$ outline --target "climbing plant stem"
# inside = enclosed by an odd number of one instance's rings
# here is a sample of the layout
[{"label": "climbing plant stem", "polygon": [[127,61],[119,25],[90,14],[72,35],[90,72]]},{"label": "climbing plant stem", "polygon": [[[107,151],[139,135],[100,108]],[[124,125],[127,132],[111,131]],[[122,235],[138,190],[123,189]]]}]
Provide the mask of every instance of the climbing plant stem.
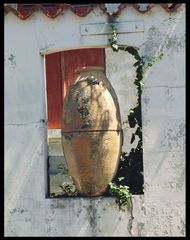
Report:
[{"label": "climbing plant stem", "polygon": [[[130,127],[133,128],[137,125],[137,129],[135,133],[132,137],[134,139],[135,135],[139,137],[139,140],[135,152],[142,152],[142,132],[141,109],[141,96],[144,84],[143,79],[144,72],[150,67],[152,67],[155,62],[163,58],[163,53],[159,53],[158,55],[153,57],[148,63],[145,63],[145,58],[143,55],[141,58],[137,50],[137,49],[131,46],[122,46],[118,45],[117,40],[117,28],[112,24],[110,25],[112,32],[111,38],[109,40],[109,44],[114,52],[123,51],[127,52],[132,55],[136,61],[133,66],[136,67],[136,76],[134,80],[134,84],[136,85],[137,89],[137,106],[129,111],[127,118],[124,122],[129,124]],[[119,207],[125,205],[133,207],[132,202],[132,195],[129,191],[129,187],[124,184],[121,184],[121,179],[126,177],[119,174],[120,169],[118,169],[116,176],[112,182],[110,183],[108,188],[110,194],[116,196],[116,203],[118,203]],[[122,169],[128,160],[132,155],[132,151],[128,156],[125,151],[121,153],[121,161],[124,161],[120,165]]]}]

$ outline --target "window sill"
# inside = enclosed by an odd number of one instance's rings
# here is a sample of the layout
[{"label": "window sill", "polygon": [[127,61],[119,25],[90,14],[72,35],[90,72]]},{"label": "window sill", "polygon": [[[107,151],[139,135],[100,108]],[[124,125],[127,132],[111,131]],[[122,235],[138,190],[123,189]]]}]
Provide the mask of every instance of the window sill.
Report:
[{"label": "window sill", "polygon": [[61,139],[61,129],[49,129],[48,132],[48,155],[49,157],[54,156],[58,156],[63,157],[63,153]]}]

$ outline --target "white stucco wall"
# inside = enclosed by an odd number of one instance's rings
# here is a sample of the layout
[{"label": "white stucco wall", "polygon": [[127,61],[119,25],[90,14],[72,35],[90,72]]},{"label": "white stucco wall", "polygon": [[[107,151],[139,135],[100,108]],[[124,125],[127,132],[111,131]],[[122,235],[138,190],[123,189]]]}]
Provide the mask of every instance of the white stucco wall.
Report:
[{"label": "white stucco wall", "polygon": [[[113,198],[106,197],[65,199],[46,199],[47,187],[47,123],[44,71],[44,60],[40,52],[48,53],[60,50],[95,46],[99,47],[106,46],[108,41],[108,35],[100,35],[80,36],[80,24],[99,23],[107,22],[106,16],[98,9],[93,10],[87,17],[81,18],[68,11],[54,19],[50,19],[39,11],[34,13],[29,19],[22,21],[11,13],[5,15],[5,158],[5,236],[160,236],[185,236],[185,230],[185,78],[185,4],[172,14],[167,13],[159,6],[144,14],[139,13],[131,7],[124,9],[116,21],[133,21],[140,20],[144,21],[144,32],[120,34],[118,38],[119,43],[138,47],[141,55],[153,56],[160,48],[164,54],[163,59],[146,72],[144,80],[145,84],[142,99],[143,141],[144,184],[145,194],[141,196],[133,196],[133,220],[130,211],[123,212],[118,210]],[[128,59],[125,63],[126,53],[114,53],[108,48],[106,54],[109,67],[108,76],[117,93],[123,116],[129,105],[125,102],[130,99],[131,91],[127,88],[126,69],[130,69]]]}]

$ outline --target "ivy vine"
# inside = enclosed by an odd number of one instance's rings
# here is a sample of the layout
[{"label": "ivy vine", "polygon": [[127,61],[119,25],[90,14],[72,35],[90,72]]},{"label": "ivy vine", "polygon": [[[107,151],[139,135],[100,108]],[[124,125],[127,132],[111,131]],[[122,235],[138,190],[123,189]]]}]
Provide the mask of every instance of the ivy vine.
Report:
[{"label": "ivy vine", "polygon": [[137,125],[136,132],[132,135],[131,144],[135,140],[135,136],[139,136],[139,140],[136,149],[132,148],[129,154],[126,152],[122,152],[118,169],[117,173],[115,177],[108,187],[108,192],[112,195],[116,197],[116,202],[121,209],[121,206],[128,206],[132,207],[132,195],[129,188],[126,184],[127,183],[126,174],[127,170],[129,169],[131,160],[139,157],[140,154],[142,154],[142,133],[141,110],[141,94],[144,86],[143,81],[143,76],[146,70],[150,67],[152,67],[155,62],[163,58],[163,53],[159,53],[158,55],[154,57],[147,63],[144,56],[140,57],[138,50],[133,47],[129,46],[127,47],[123,46],[119,46],[117,42],[117,29],[112,23],[111,26],[112,34],[109,40],[109,44],[114,52],[118,52],[119,50],[128,52],[130,54],[134,57],[136,61],[133,66],[136,67],[136,77],[134,83],[137,88],[137,106],[129,111],[127,118],[124,122],[129,124],[129,128],[133,128]]}]

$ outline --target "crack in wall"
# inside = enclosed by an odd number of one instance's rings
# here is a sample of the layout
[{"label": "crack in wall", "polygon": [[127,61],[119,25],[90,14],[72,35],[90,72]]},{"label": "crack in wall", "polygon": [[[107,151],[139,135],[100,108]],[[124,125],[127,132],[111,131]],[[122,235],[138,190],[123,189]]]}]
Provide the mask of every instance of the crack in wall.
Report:
[{"label": "crack in wall", "polygon": [[185,85],[173,86],[159,85],[155,86],[144,86],[144,90],[146,88],[155,88],[159,87],[170,88],[185,88]]},{"label": "crack in wall", "polygon": [[46,123],[47,125],[47,121],[43,119],[39,120],[41,121],[32,122],[22,123],[9,123],[4,125],[7,126],[20,126],[32,124],[42,123]]},{"label": "crack in wall", "polygon": [[134,218],[133,213],[133,204],[132,199],[131,197],[130,204],[130,214],[131,216],[129,220],[128,227],[129,235],[130,233],[131,237],[133,237],[132,232],[133,222]]}]

